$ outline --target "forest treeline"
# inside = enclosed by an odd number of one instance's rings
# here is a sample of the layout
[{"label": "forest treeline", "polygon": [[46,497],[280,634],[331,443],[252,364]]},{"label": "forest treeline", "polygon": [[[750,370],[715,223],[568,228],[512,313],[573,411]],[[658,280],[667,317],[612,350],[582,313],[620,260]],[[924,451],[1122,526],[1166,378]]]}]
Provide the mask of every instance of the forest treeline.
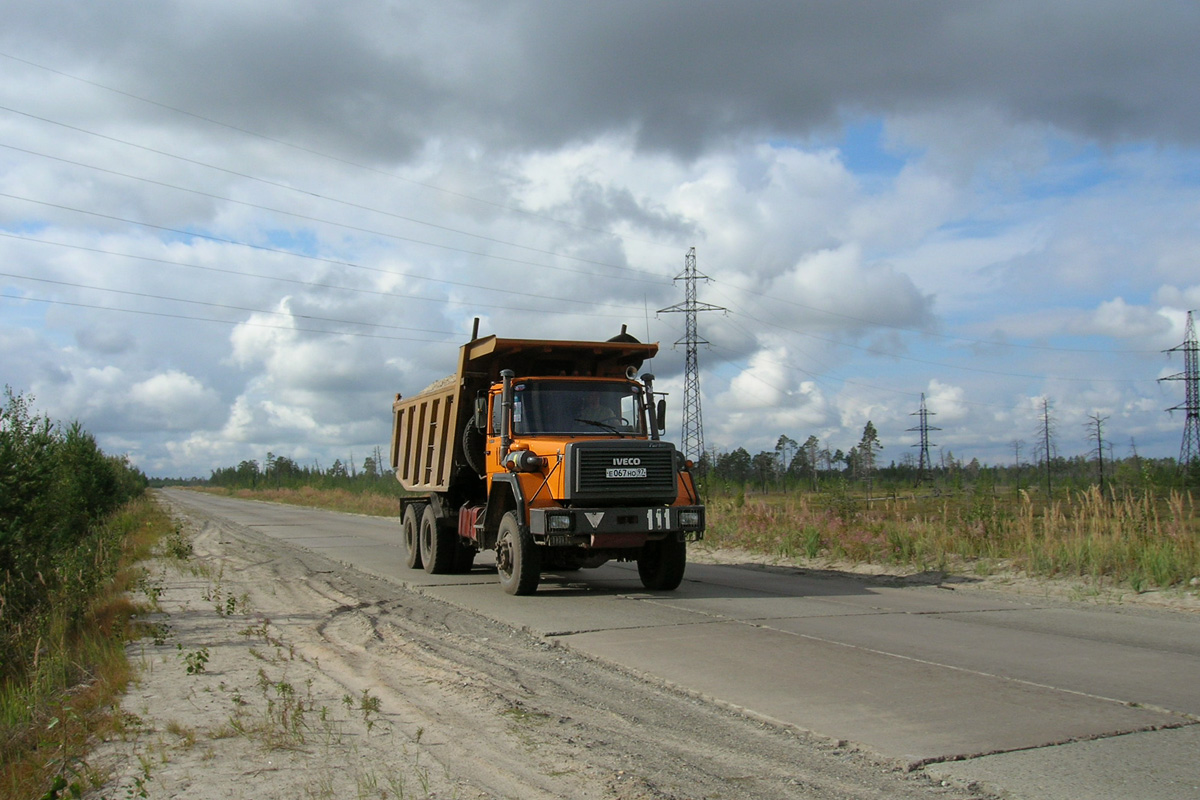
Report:
[{"label": "forest treeline", "polygon": [[[717,494],[797,492],[843,491],[857,487],[869,494],[908,491],[922,485],[948,491],[963,490],[980,485],[1007,487],[1052,495],[1062,491],[1077,491],[1096,486],[1106,489],[1161,490],[1196,486],[1200,468],[1187,475],[1173,458],[1146,458],[1135,454],[1116,459],[1102,437],[1093,452],[1071,456],[1058,455],[1051,443],[1049,460],[1037,448],[1013,441],[1014,458],[1010,463],[991,465],[940,448],[924,465],[915,449],[906,446],[898,459],[884,459],[886,449],[871,421],[866,422],[859,443],[847,451],[829,447],[814,435],[801,442],[781,434],[774,449],[753,454],[743,447],[705,452],[693,468],[706,491]],[[268,452],[263,460],[244,460],[234,465],[213,470],[208,479],[188,481],[157,481],[153,483],[193,483],[229,489],[257,489],[310,487],[403,494],[378,446],[359,463],[351,454],[346,461],[336,460],[327,468],[318,463],[302,464],[286,456]]]},{"label": "forest treeline", "polygon": [[236,465],[214,469],[207,480],[153,480],[150,485],[203,485],[229,489],[298,489],[304,487],[323,489],[336,489],[400,495],[403,491],[382,454],[382,448],[377,447],[359,463],[351,454],[345,462],[337,458],[326,468],[317,463],[302,464],[287,456],[268,452],[263,460],[251,459],[242,460]]},{"label": "forest treeline", "polygon": [[1020,447],[1014,446],[1014,459],[1011,463],[991,465],[980,462],[978,458],[964,458],[947,449],[937,451],[924,466],[907,446],[898,460],[881,458],[884,447],[870,422],[859,445],[847,451],[826,447],[813,435],[802,444],[782,434],[774,450],[752,454],[744,448],[705,452],[697,465],[697,473],[705,479],[711,492],[722,493],[747,489],[760,492],[820,491],[858,486],[866,491],[880,493],[907,491],[922,485],[950,491],[967,489],[981,484],[1051,494],[1063,491],[1077,491],[1096,486],[1107,489],[1166,489],[1196,487],[1200,469],[1181,470],[1175,458],[1148,458],[1133,454],[1119,459],[1106,452],[1064,456],[1052,453],[1049,459],[1039,455],[1032,461],[1023,460]]}]

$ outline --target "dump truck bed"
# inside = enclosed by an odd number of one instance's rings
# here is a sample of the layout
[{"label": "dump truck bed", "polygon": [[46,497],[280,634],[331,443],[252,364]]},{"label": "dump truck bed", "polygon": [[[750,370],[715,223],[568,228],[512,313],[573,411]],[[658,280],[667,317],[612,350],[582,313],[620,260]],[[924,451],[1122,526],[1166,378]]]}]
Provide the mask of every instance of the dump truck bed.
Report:
[{"label": "dump truck bed", "polygon": [[461,347],[458,368],[452,380],[439,381],[419,394],[407,399],[398,395],[393,405],[394,422],[391,449],[391,462],[398,479],[406,490],[417,492],[445,492],[455,471],[463,462],[461,432],[473,411],[472,399],[500,380],[500,370],[510,369],[519,377],[570,375],[602,377],[625,377],[629,368],[640,369],[643,362],[657,354],[658,345],[621,340],[596,342],[582,341],[508,339],[489,336],[477,339]]}]

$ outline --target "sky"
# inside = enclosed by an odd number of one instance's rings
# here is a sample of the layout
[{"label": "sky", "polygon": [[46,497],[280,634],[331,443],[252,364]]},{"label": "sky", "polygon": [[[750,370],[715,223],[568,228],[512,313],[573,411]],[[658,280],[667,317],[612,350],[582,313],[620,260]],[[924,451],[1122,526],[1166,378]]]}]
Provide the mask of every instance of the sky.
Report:
[{"label": "sky", "polygon": [[1099,419],[1112,456],[1177,457],[1183,429],[1184,382],[1159,380],[1180,373],[1187,310],[1200,308],[1200,7],[1193,3],[1030,0],[976,2],[610,2],[304,0],[136,2],[132,0],[0,0],[0,381],[54,420],[79,420],[107,452],[126,455],[149,476],[199,476],[271,453],[325,468],[388,451],[392,401],[450,373],[477,316],[482,336],[605,340],[622,329],[662,347],[651,368],[670,406],[668,433],[678,441],[684,400],[684,314],[658,312],[683,301],[685,255],[695,247],[700,302],[726,309],[698,314],[703,439],[708,450],[773,450],[781,435],[848,451],[872,420],[884,463],[915,458],[922,394],[929,414],[931,454],[1004,465],[1033,459],[1047,400],[1060,456],[1089,453],[1089,421]]}]

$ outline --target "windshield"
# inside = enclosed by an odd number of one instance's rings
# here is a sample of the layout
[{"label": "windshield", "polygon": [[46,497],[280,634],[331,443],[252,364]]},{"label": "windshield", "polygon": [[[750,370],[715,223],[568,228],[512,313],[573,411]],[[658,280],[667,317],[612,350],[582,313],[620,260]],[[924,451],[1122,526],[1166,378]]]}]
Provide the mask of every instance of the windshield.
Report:
[{"label": "windshield", "polygon": [[643,434],[643,416],[640,412],[640,389],[636,384],[604,381],[541,380],[521,382],[514,384],[513,430],[515,434],[586,435]]}]

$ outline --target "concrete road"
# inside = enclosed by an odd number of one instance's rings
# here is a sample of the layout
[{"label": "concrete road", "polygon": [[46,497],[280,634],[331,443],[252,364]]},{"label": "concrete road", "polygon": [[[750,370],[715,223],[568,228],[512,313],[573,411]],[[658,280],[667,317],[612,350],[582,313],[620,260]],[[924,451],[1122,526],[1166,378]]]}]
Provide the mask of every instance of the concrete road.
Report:
[{"label": "concrete road", "polygon": [[733,566],[690,564],[683,584],[675,593],[644,591],[632,564],[609,564],[599,569],[547,575],[534,597],[511,597],[501,592],[487,553],[469,575],[433,576],[404,568],[398,521],[234,500],[175,490],[172,499],[436,597],[599,658],[759,716],[857,745],[948,779],[973,781],[1016,798],[1195,800],[1200,791],[1200,617],[1184,613],[1075,605],[983,592],[965,586],[891,585],[847,575]]}]

